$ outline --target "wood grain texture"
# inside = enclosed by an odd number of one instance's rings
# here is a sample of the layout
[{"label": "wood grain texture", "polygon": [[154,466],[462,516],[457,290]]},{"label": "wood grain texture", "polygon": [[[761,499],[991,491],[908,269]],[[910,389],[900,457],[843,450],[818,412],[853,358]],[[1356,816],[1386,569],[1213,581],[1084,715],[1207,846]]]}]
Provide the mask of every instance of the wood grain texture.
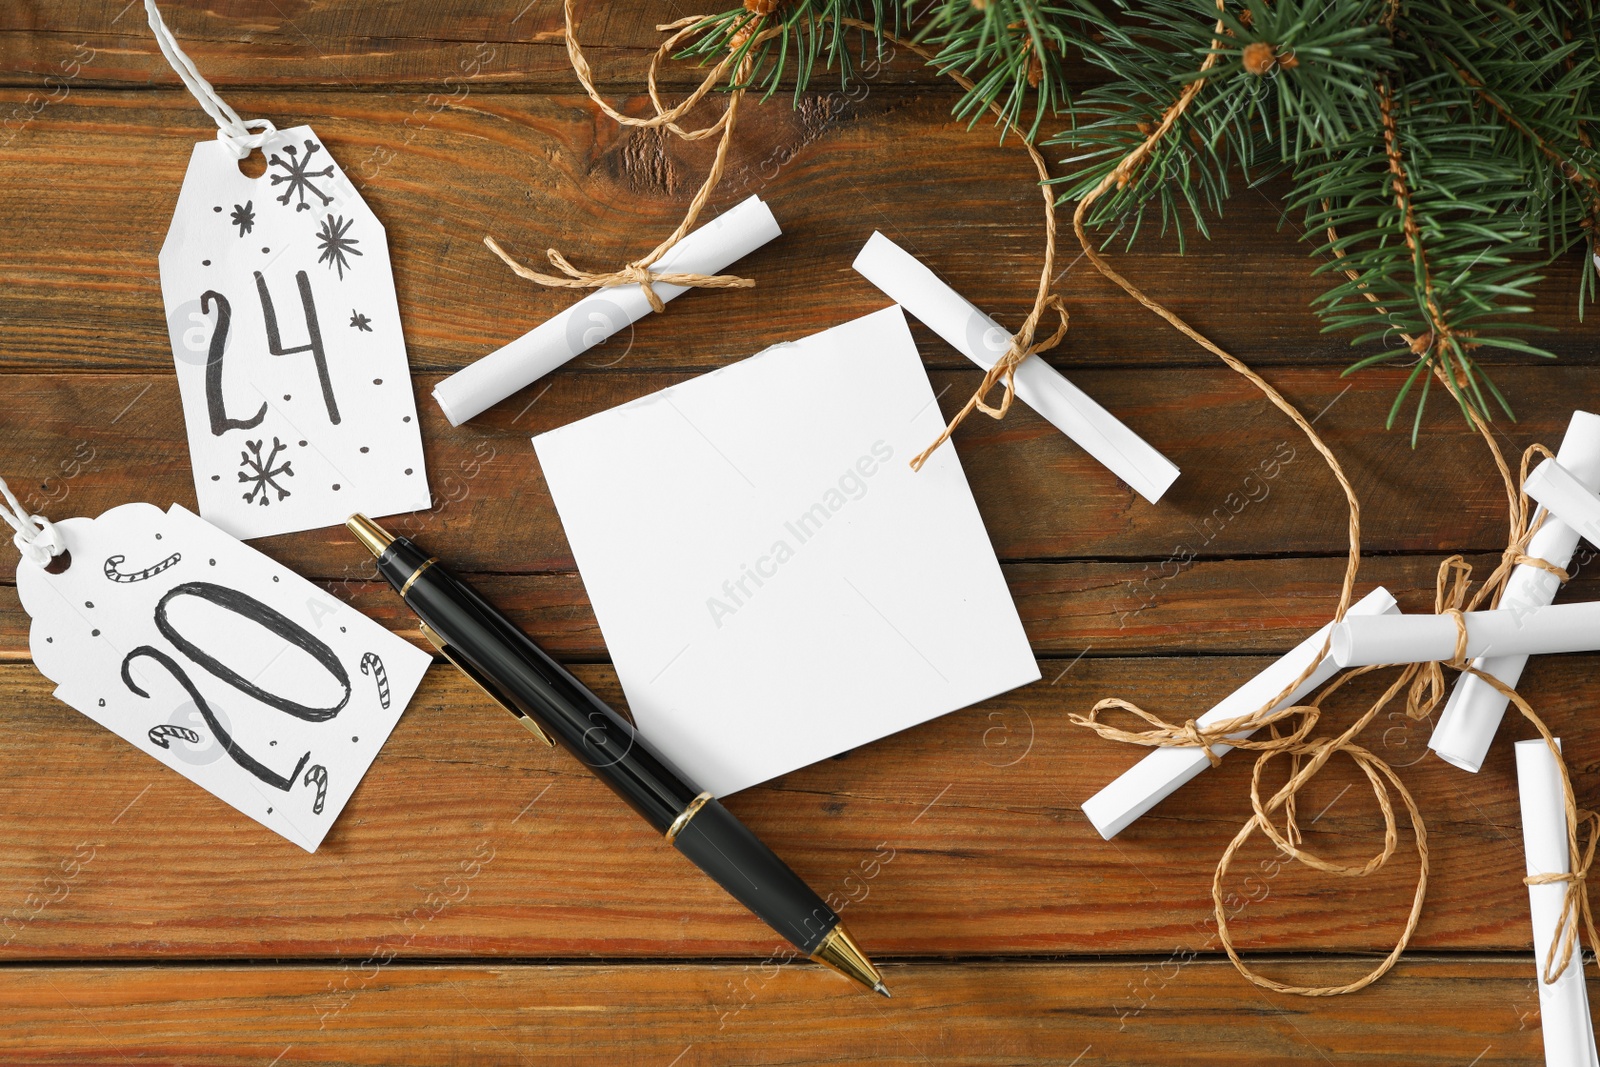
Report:
[{"label": "wood grain texture", "polygon": [[[1185,473],[1157,506],[1149,505],[1037,415],[1019,405],[1005,421],[973,418],[956,434],[958,451],[997,554],[1006,561],[1136,560],[1151,567],[1153,597],[1180,582],[1160,583],[1188,558],[1342,555],[1347,547],[1344,506],[1332,478],[1293,428],[1243,380],[1226,369],[1164,371],[1157,391],[1149,377],[1112,370],[1074,372],[1073,379],[1167,454]],[[437,375],[415,376],[434,509],[391,523],[468,572],[525,573],[572,571],[572,557],[528,437],[689,378],[688,374],[613,370],[553,376],[457,430],[447,426],[429,394]],[[0,463],[27,505],[53,516],[94,515],[128,500],[132,484],[144,499],[195,506],[176,383],[168,374],[0,374]],[[1337,453],[1363,501],[1363,545],[1372,554],[1501,550],[1505,537],[1505,494],[1481,443],[1453,413],[1442,412],[1415,451],[1404,433],[1379,430],[1399,371],[1344,381],[1332,369],[1281,369],[1272,377],[1292,400],[1322,415],[1317,427]],[[1575,404],[1600,389],[1600,368],[1559,365],[1505,371],[1502,382],[1527,397],[1530,409],[1517,424],[1496,424],[1503,446],[1512,457],[1534,440],[1557,445]],[[371,577],[370,560],[341,527],[255,541],[264,551],[311,578],[340,579]],[[975,371],[934,371],[929,377],[946,413],[954,411],[979,378]],[[0,581],[14,574],[15,556],[0,552]],[[1128,610],[1119,599],[1105,609]]]},{"label": "wood grain texture", "polygon": [[[1237,560],[1203,560],[1184,565],[1140,562],[1057,562],[1004,564],[1003,569],[1035,654],[1056,657],[1094,656],[1283,653],[1332,618],[1343,573],[1343,559],[1298,557]],[[552,654],[570,662],[601,662],[609,659],[605,643],[577,572],[471,575],[471,583]],[[1359,595],[1380,584],[1395,594],[1406,611],[1431,611],[1437,560],[1431,556],[1378,556],[1364,564]],[[403,606],[387,583],[354,579],[322,580],[323,587],[423,650],[432,651],[418,631],[416,617]],[[0,660],[28,660],[28,620],[13,585],[0,584]],[[1596,600],[1600,587],[1591,569],[1584,568],[1561,595],[1562,601]],[[1468,558],[1481,576],[1492,570],[1499,557],[1474,554]]]},{"label": "wood grain texture", "polygon": [[[774,935],[681,860],[568,755],[539,746],[452,670],[435,667],[319,852],[305,855],[50,697],[50,686],[25,665],[0,666],[10,740],[0,811],[0,958],[27,959],[363,955],[401,935],[408,955],[536,957],[761,957],[774,949]],[[1209,892],[1214,861],[1248,814],[1249,761],[1235,754],[1111,843],[1101,841],[1077,806],[1144,753],[1103,741],[1066,720],[1102,697],[1116,694],[1180,717],[1202,710],[1263,666],[1256,658],[1087,658],[1042,661],[1042,682],[735,795],[729,805],[821,892],[839,895],[854,933],[871,951],[890,956],[1215,952]],[[1398,766],[1426,814],[1434,875],[1417,949],[1522,951],[1530,939],[1510,741],[1533,731],[1508,720],[1483,772],[1471,776],[1424,754],[1429,723],[1411,724],[1399,710],[1370,730],[1367,743]],[[1276,862],[1268,845],[1247,847],[1229,884],[1238,943],[1259,951],[1386,951],[1411,895],[1415,868],[1407,843],[1388,869],[1357,886]],[[1551,657],[1530,670],[1525,692],[1566,744],[1579,804],[1600,802],[1600,732],[1589,707],[1596,657]],[[1381,818],[1357,771],[1337,760],[1301,796],[1309,845],[1350,861],[1380,847]],[[471,898],[422,923],[407,918],[452,895],[477,859]],[[622,703],[611,668],[587,665],[578,671],[605,698]],[[1355,699],[1329,706],[1329,725],[1350,721]],[[90,860],[63,882],[61,862],[84,853]]]},{"label": "wood grain texture", "polygon": [[[584,98],[466,90],[455,102],[423,94],[239,93],[231,101],[244,114],[313,125],[387,228],[411,363],[417,371],[454,370],[515,338],[573,301],[571,292],[541,289],[515,277],[480,242],[491,233],[521,258],[538,260],[554,245],[580,266],[609,268],[644,254],[677,225],[709,162],[711,147],[622,130]],[[786,234],[737,265],[758,288],[688,295],[570,368],[707,369],[883,306],[886,300],[849,266],[874,229],[883,229],[1004,324],[1017,325],[1032,304],[1043,246],[1042,214],[1024,153],[949,117],[949,95],[881,86],[857,100],[811,99],[797,110],[782,98],[749,109],[714,210],[756,194],[769,201]],[[77,92],[0,136],[0,179],[14,224],[0,255],[0,370],[170,369],[171,353],[155,265],[193,144],[215,130],[187,93]],[[1128,275],[1207,334],[1257,367],[1345,367],[1359,355],[1343,336],[1321,335],[1308,303],[1327,288],[1293,218],[1281,220],[1276,186],[1239,191],[1211,241],[1195,241],[1181,257],[1173,240],[1151,239],[1115,261]],[[1215,366],[1215,360],[1140,308],[1064,246],[1057,286],[1073,313],[1071,332],[1051,358],[1066,367]],[[1576,254],[1549,273],[1533,322],[1562,329],[1536,338],[1572,362],[1594,363],[1596,353],[1576,317]],[[941,367],[969,366],[948,347],[929,341],[923,348]],[[1539,407],[1502,374],[1495,376],[1524,417]],[[1488,367],[1543,362],[1528,356],[1485,356]],[[0,116],[26,94],[0,91]]]},{"label": "wood grain texture", "polygon": [[[375,0],[277,0],[269,6],[242,0],[166,0],[160,5],[166,22],[207,78],[219,88],[270,87],[278,90],[391,88],[398,86],[453,86],[468,78],[531,89],[576,89],[562,38],[562,4],[553,0]],[[64,78],[84,87],[176,85],[177,81],[153,41],[140,0],[104,0],[68,5],[45,0],[12,0],[0,15],[0,84],[52,90]],[[687,16],[736,9],[732,0],[685,6],[640,0],[586,0],[578,5],[578,32],[600,86],[636,89],[644,84],[650,58],[664,37],[654,27]],[[917,59],[908,57],[887,67],[878,77],[889,81],[940,84],[940,78]],[[697,84],[704,74],[685,61],[663,67],[663,85]],[[61,66],[79,47],[76,66]],[[824,74],[818,81],[836,84],[837,79]]]},{"label": "wood grain texture", "polygon": [[293,967],[15,968],[0,971],[0,997],[11,1024],[0,1031],[0,1052],[9,1062],[243,1067],[313,1063],[321,1065],[626,1063],[680,1067],[758,1063],[829,1067],[840,1063],[1164,1067],[1175,1062],[1232,1067],[1245,1062],[1459,1067],[1542,1062],[1531,960],[1467,959],[1414,960],[1363,995],[1317,1001],[1242,990],[1230,967],[1212,962],[1110,962],[888,966],[894,1001],[870,1000],[816,967],[674,965]]},{"label": "wood grain texture", "polygon": [[[1365,738],[1411,787],[1427,817],[1434,875],[1413,952],[1385,981],[1357,996],[1312,1002],[1260,993],[1218,957],[1211,916],[1212,864],[1248,814],[1249,758],[1237,752],[1110,843],[1099,840],[1078,805],[1144,754],[1073,727],[1066,716],[1115,694],[1179,719],[1203,710],[1329,617],[1341,574],[1345,513],[1330,476],[1288,423],[1247,386],[1087,268],[1068,247],[1056,283],[1074,317],[1051,361],[1184,469],[1160,506],[1146,504],[1030,411],[967,423],[956,445],[1044,675],[1033,685],[738,794],[729,805],[844,911],[854,934],[888,966],[894,1001],[865,997],[810,965],[777,966],[775,936],[677,858],[571,759],[540,747],[450,669],[435,667],[320,851],[307,856],[58,702],[30,663],[10,551],[0,552],[0,965],[0,1061],[43,1064],[746,1063],[1197,1064],[1494,1064],[1538,1061],[1538,1021],[1511,743],[1532,731],[1508,719],[1481,774],[1468,775],[1424,754],[1430,726],[1391,712]],[[1025,156],[950,118],[952,87],[902,58],[849,94],[820,91],[748,106],[715,212],[755,193],[770,201],[786,235],[738,265],[758,289],[694,294],[457,430],[439,416],[430,387],[572,302],[515,279],[480,243],[490,233],[526,259],[553,245],[587,268],[638,257],[674,226],[704,173],[711,148],[617,128],[576,90],[560,40],[556,0],[167,0],[162,9],[204,72],[245,116],[313,125],[387,227],[436,506],[389,522],[451,561],[609,701],[622,696],[528,437],[884,305],[848,265],[873,229],[882,229],[1008,325],[1026,314],[1037,275],[1042,223]],[[0,473],[45,515],[94,515],[133,498],[194,503],[156,262],[192,144],[213,130],[157,54],[137,2],[10,0],[0,14]],[[1360,352],[1321,332],[1307,306],[1326,284],[1274,184],[1237,190],[1208,243],[1151,236],[1114,260],[1132,279],[1273,379],[1317,424],[1346,466],[1364,504],[1362,590],[1383,582],[1409,610],[1427,610],[1438,558],[1462,550],[1485,572],[1504,543],[1505,500],[1480,442],[1437,400],[1418,449],[1381,427],[1401,371],[1339,375]],[[1259,841],[1245,850],[1227,887],[1237,942],[1273,974],[1301,981],[1353,978],[1391,945],[1413,886],[1406,834],[1389,870],[1356,884],[1281,865]],[[1533,318],[1560,362],[1495,356],[1489,366],[1521,418],[1495,423],[1506,452],[1558,441],[1571,411],[1600,394],[1600,347],[1573,311],[1577,256],[1551,270]],[[1565,743],[1580,805],[1600,805],[1600,729],[1592,712],[1596,655],[1539,659],[1522,688]],[[656,21],[689,13],[667,4],[582,2],[582,35],[606,93],[636,115]],[[336,528],[256,541],[259,547],[408,637],[415,630],[351,539]],[[1302,796],[1311,847],[1354,860],[1379,847],[1382,821],[1356,770],[1335,760]],[[943,411],[953,412],[979,377],[958,353],[912,324]],[[1587,547],[1567,600],[1598,594]],[[1355,716],[1364,685],[1328,711],[1330,729]],[[665,82],[680,89],[695,73],[674,65]]]}]

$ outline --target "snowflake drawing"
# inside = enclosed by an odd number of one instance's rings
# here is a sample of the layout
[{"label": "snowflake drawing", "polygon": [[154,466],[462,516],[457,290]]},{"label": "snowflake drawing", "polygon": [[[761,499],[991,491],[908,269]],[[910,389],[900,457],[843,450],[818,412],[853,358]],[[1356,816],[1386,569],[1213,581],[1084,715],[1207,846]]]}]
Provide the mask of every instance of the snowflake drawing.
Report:
[{"label": "snowflake drawing", "polygon": [[373,332],[369,317],[352,309],[352,315],[349,325],[361,332]]},{"label": "snowflake drawing", "polygon": [[243,205],[235,205],[230,217],[233,225],[239,228],[239,234],[241,238],[253,230],[255,219],[255,214],[253,208],[253,201],[248,201]]},{"label": "snowflake drawing", "polygon": [[241,465],[245,469],[238,472],[238,481],[251,485],[249,491],[241,496],[247,503],[254,502],[259,494],[259,504],[266,507],[270,503],[267,492],[268,486],[277,492],[277,500],[281,501],[292,494],[276,481],[279,475],[290,477],[294,475],[288,458],[277,464],[278,456],[287,447],[274,436],[271,450],[263,461],[261,452],[264,441],[246,441],[246,451],[241,451]]},{"label": "snowflake drawing", "polygon": [[345,220],[341,215],[337,220],[330,214],[320,226],[317,235],[319,248],[322,250],[317,262],[327,262],[330,268],[336,267],[341,281],[344,269],[349,265],[348,255],[362,256],[362,252],[353,246],[359,243],[358,239],[346,236],[355,220]]},{"label": "snowflake drawing", "polygon": [[274,187],[285,182],[289,186],[282,195],[275,199],[287,206],[292,196],[298,194],[297,212],[310,209],[311,205],[306,202],[307,191],[319,198],[324,207],[334,199],[318,188],[312,179],[319,178],[331,178],[334,172],[332,163],[320,171],[309,171],[313,155],[322,147],[308,138],[304,142],[306,153],[302,159],[293,144],[286,145],[282,151],[290,158],[286,161],[275,152],[270,158],[268,165],[282,167],[286,174],[272,174],[271,183]]}]

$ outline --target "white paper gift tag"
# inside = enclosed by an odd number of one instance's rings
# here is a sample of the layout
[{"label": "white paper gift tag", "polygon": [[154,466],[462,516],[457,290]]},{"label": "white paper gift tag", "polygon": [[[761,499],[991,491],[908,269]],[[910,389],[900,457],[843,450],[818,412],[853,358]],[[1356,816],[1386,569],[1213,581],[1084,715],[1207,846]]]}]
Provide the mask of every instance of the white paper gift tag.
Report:
[{"label": "white paper gift tag", "polygon": [[196,144],[160,258],[161,285],[186,422],[200,515],[239,538],[334,526],[357,510],[377,517],[430,506],[421,442],[384,229],[309,126],[266,131],[260,146],[268,167],[258,178],[247,177],[223,139]]},{"label": "white paper gift tag", "polygon": [[310,852],[318,847],[409,702],[431,658],[319,588],[182,508],[136,503],[119,506],[94,519],[76,518],[56,523],[71,562],[58,574],[25,557],[17,566],[18,593],[32,620],[29,646],[38,669],[58,684],[54,695],[237,809]]}]

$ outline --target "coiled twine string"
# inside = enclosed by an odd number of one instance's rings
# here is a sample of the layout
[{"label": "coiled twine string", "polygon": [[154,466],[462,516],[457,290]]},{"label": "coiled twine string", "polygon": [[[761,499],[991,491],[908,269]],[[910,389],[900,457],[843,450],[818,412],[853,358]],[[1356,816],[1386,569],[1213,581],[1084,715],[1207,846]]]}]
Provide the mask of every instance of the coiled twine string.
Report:
[{"label": "coiled twine string", "polygon": [[[1507,494],[1509,536],[1499,564],[1469,600],[1470,567],[1457,555],[1442,562],[1436,583],[1435,611],[1454,619],[1459,634],[1454,656],[1448,662],[1359,668],[1335,678],[1312,702],[1273,710],[1306,680],[1329,651],[1329,639],[1298,676],[1256,711],[1201,729],[1191,717],[1177,725],[1119,698],[1099,701],[1087,715],[1071,715],[1072,721],[1111,739],[1152,747],[1200,746],[1214,764],[1216,743],[1259,751],[1251,782],[1252,815],[1223,852],[1214,871],[1212,893],[1219,938],[1235,967],[1254,984],[1279,992],[1326,997],[1361,990],[1384,975],[1399,960],[1415,931],[1426,894],[1429,868],[1426,827],[1414,799],[1389,764],[1355,741],[1387,704],[1406,692],[1406,713],[1413,721],[1430,715],[1445,693],[1443,667],[1476,675],[1514,704],[1544,740],[1561,772],[1571,872],[1533,875],[1525,883],[1566,885],[1561,922],[1541,973],[1547,984],[1561,975],[1577,949],[1579,924],[1588,932],[1591,945],[1598,945],[1585,886],[1600,816],[1578,809],[1561,751],[1544,722],[1512,687],[1466,663],[1463,612],[1497,604],[1513,569],[1520,564],[1539,567],[1566,581],[1566,572],[1524,551],[1540,523],[1523,489],[1532,457],[1551,455],[1543,445],[1529,447],[1515,480],[1487,425],[1469,405],[1461,405],[1489,450]],[[1418,859],[1418,878],[1412,904],[1395,947],[1374,969],[1355,981],[1338,985],[1306,986],[1283,983],[1255,972],[1239,956],[1228,929],[1223,886],[1232,859],[1258,830],[1289,857],[1312,868],[1341,877],[1365,877],[1382,868],[1397,850],[1398,834],[1390,788],[1400,795],[1410,818]],[[1113,185],[1124,186],[1205,86],[1207,74],[1223,53],[1224,24],[1218,18],[1211,51],[1153,131],[1079,201],[1073,217],[1074,230],[1084,254],[1104,277],[1250,382],[1292,420],[1324,460],[1345,495],[1348,507],[1348,555],[1334,622],[1342,621],[1351,603],[1360,562],[1360,503],[1337,458],[1303,415],[1269,383],[1110,267],[1088,239],[1084,223],[1092,204]],[[1301,848],[1294,801],[1297,794],[1338,752],[1349,756],[1368,779],[1385,822],[1382,850],[1362,865],[1337,864]],[[1371,706],[1338,736],[1311,738],[1324,702],[1355,677],[1396,666],[1400,674]],[[1261,783],[1265,769],[1279,755],[1290,756],[1289,780],[1263,801]],[[1144,730],[1122,730],[1101,720],[1102,712],[1129,711],[1151,727]],[[1435,367],[1436,376],[1459,401],[1458,383]],[[1267,739],[1231,738],[1229,734],[1269,728]],[[1579,851],[1579,826],[1588,828],[1588,847]],[[1278,727],[1292,718],[1300,721],[1285,735]],[[1285,826],[1281,832],[1272,820],[1281,811]]]}]

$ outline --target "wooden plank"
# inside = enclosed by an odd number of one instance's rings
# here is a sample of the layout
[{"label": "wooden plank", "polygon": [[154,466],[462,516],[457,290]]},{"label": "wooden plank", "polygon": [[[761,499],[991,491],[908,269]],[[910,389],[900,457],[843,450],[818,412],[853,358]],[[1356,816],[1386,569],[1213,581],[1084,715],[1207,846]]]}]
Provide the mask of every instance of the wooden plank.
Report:
[{"label": "wooden plank", "polygon": [[[840,1063],[1065,1065],[1210,1064],[1313,1062],[1426,1067],[1540,1062],[1542,1046],[1531,959],[1476,957],[1411,961],[1362,994],[1317,1001],[1257,991],[1225,964],[1210,960],[889,966],[894,1000],[869,999],[813,965],[464,966],[122,967],[8,968],[0,972],[0,1002],[8,1005],[8,1026],[0,1031],[0,1053],[15,1062],[213,1066],[314,1063],[323,1065],[587,1063],[836,1065]],[[1363,962],[1289,966],[1301,974],[1355,971]]]},{"label": "wooden plank", "polygon": [[[1309,558],[1197,561],[1180,569],[1139,562],[1012,563],[1003,567],[1034,652],[1042,656],[1174,655],[1183,653],[1282,654],[1332,617],[1344,571],[1341,558]],[[473,585],[554,655],[571,662],[598,662],[609,657],[579,574],[565,572],[527,575],[492,574],[472,576]],[[1359,594],[1380,583],[1398,597],[1406,611],[1431,612],[1437,560],[1421,556],[1377,556],[1364,565]],[[426,651],[432,651],[417,631],[417,622],[385,582],[324,580],[323,587]],[[28,620],[12,585],[0,584],[0,660],[28,660]],[[1600,580],[1583,568],[1561,596],[1567,601],[1600,599]],[[1489,574],[1499,557],[1479,555],[1469,558],[1479,575]]]},{"label": "wooden plank", "polygon": [[[245,113],[314,126],[386,224],[412,366],[419,371],[452,371],[520,335],[575,299],[519,280],[480,244],[491,233],[521,257],[538,261],[552,244],[583,267],[612,266],[643,254],[676,225],[708,166],[711,147],[620,130],[583,97],[472,92],[452,104],[411,93],[238,94],[233,102]],[[884,297],[849,268],[875,227],[915,252],[1004,324],[1020,324],[1035,292],[1044,236],[1032,171],[1023,153],[949,117],[947,96],[884,86],[837,105],[819,97],[797,110],[781,99],[748,109],[723,187],[712,200],[717,211],[757,192],[770,202],[786,235],[738,264],[758,288],[691,295],[576,363],[566,374],[617,365],[631,369],[707,369],[883,306]],[[171,351],[155,267],[193,142],[214,132],[198,107],[182,92],[83,92],[44,108],[25,125],[0,136],[0,176],[13,229],[0,254],[0,370],[170,369]],[[1276,187],[1240,192],[1212,242],[1197,241],[1182,258],[1171,240],[1143,242],[1137,254],[1115,256],[1122,271],[1254,366],[1345,367],[1359,355],[1343,337],[1323,336],[1307,305],[1330,283],[1316,278],[1293,218],[1280,225]],[[1149,394],[1162,390],[1159,367],[1215,365],[1215,360],[1145,311],[1078,259],[1066,242],[1057,286],[1073,312],[1071,334],[1052,357],[1065,366],[1143,369]],[[1571,362],[1595,363],[1598,351],[1577,320],[1573,295],[1582,258],[1574,255],[1550,273],[1536,322],[1562,331],[1539,339]],[[968,367],[964,359],[919,329],[927,355],[940,367]],[[1507,388],[1520,413],[1531,414],[1536,399]],[[1495,355],[1489,365],[1528,363],[1533,357]],[[23,95],[0,90],[0,115]]]},{"label": "wooden plank", "polygon": [[[362,956],[404,928],[406,956],[527,957],[752,957],[772,951],[775,936],[677,857],[566,754],[541,747],[451,670],[435,668],[321,849],[309,856],[171,773],[50,696],[51,686],[24,664],[0,666],[9,741],[0,804],[0,959]],[[1045,681],[735,795],[729,805],[821,892],[838,896],[861,943],[883,956],[1215,952],[1210,920],[1212,864],[1248,815],[1249,760],[1236,753],[1111,843],[1101,841],[1077,806],[1143,754],[1071,726],[1066,715],[1115,694],[1180,720],[1202,710],[1263,666],[1260,658],[1088,658],[1042,662]],[[1429,723],[1412,724],[1396,709],[1367,730],[1366,744],[1394,763],[1426,814],[1432,862],[1431,895],[1414,945],[1425,950],[1524,951],[1530,940],[1511,742],[1533,730],[1508,719],[1482,773],[1469,775],[1425,754]],[[1227,886],[1239,945],[1258,951],[1387,951],[1412,895],[1415,864],[1405,830],[1398,858],[1357,887],[1278,862],[1260,841],[1244,849]],[[1567,745],[1579,805],[1600,802],[1600,729],[1592,713],[1592,681],[1600,657],[1541,659],[1525,680],[1525,693]],[[1380,847],[1382,820],[1356,769],[1337,759],[1301,795],[1308,847],[1354,862]],[[413,930],[402,923],[477,867],[470,898]],[[1328,708],[1323,731],[1349,722],[1375,688],[1364,684]],[[577,672],[607,699],[622,702],[610,668],[584,665]]]},{"label": "wooden plank", "polygon": [[[203,74],[218,88],[269,87],[282,90],[383,88],[453,84],[471,78],[490,84],[540,89],[577,87],[562,40],[562,5],[548,0],[453,0],[423,4],[398,0],[277,1],[275,5],[217,4],[168,0],[161,5],[166,21]],[[0,85],[57,90],[58,86],[166,86],[178,83],[155,45],[140,2],[104,0],[68,6],[44,0],[12,0],[0,14]],[[654,27],[687,15],[728,10],[726,3],[674,9],[644,0],[578,4],[578,35],[601,86],[628,89],[643,87],[650,57],[665,37]],[[949,84],[908,55],[875,76],[884,81]],[[662,70],[663,85],[696,85],[704,75],[691,63],[668,63]],[[837,77],[823,73],[818,81],[836,84]],[[1076,65],[1072,71],[1080,79],[1089,72]]]},{"label": "wooden plank", "polygon": [[[1042,419],[1019,405],[1004,422],[974,417],[957,434],[957,447],[997,552],[1003,560],[1123,559],[1157,590],[1180,584],[1159,577],[1186,570],[1185,559],[1344,553],[1346,508],[1328,472],[1292,427],[1240,377],[1220,368],[1163,371],[1159,388],[1125,371],[1074,371],[1074,379],[1174,460],[1185,473],[1157,506],[1142,500]],[[553,377],[458,430],[448,427],[429,396],[434,376],[416,379],[434,510],[391,523],[466,571],[508,573],[570,572],[575,566],[527,437],[688,378],[687,373],[639,373],[618,369]],[[0,375],[0,473],[17,486],[25,504],[52,516],[95,515],[131,497],[195,506],[177,387],[171,375]],[[1344,463],[1361,499],[1364,546],[1370,552],[1497,551],[1505,544],[1505,499],[1484,446],[1453,413],[1439,410],[1417,450],[1404,432],[1379,431],[1399,371],[1346,381],[1330,370],[1279,370],[1272,377],[1305,411],[1322,414],[1317,426]],[[1558,444],[1574,403],[1600,389],[1600,368],[1561,366],[1507,370],[1503,385],[1527,401],[1524,420],[1496,427],[1510,457],[1531,441]],[[338,580],[371,576],[370,561],[341,527],[260,540],[263,550],[310,577]],[[948,414],[978,380],[975,371],[933,371],[932,384]],[[15,554],[0,551],[0,582],[14,574]],[[1118,598],[1101,610],[1128,610]]]}]

